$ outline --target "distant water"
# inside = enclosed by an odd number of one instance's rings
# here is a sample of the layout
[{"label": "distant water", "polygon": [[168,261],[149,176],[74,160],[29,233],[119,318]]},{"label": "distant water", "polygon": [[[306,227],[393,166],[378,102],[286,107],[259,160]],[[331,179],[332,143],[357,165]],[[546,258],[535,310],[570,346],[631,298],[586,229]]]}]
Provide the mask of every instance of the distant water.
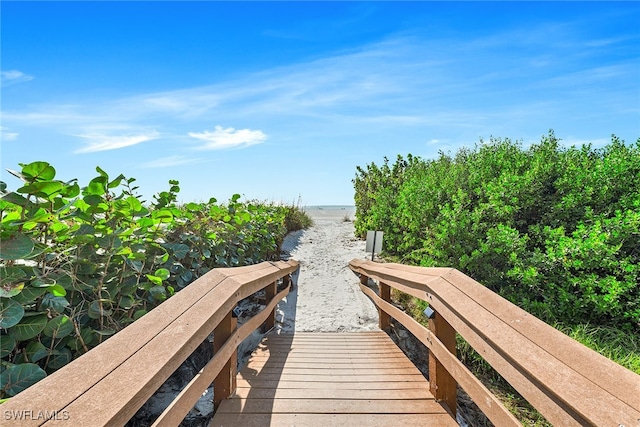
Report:
[{"label": "distant water", "polygon": [[356,209],[354,205],[316,205],[314,206],[306,206],[302,209],[314,219],[319,220],[342,220],[346,217],[353,221],[355,215]]},{"label": "distant water", "polygon": [[304,209],[315,210],[324,210],[322,209],[331,210],[350,210],[355,211],[355,206],[353,205],[311,205],[309,206],[305,206]]}]

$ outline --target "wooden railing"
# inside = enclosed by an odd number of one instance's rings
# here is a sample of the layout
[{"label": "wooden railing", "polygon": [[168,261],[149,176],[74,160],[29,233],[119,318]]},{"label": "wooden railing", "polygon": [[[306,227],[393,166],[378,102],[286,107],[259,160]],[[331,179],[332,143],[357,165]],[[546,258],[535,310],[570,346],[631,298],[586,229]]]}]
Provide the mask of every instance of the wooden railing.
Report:
[{"label": "wooden railing", "polygon": [[[460,334],[484,359],[553,425],[564,426],[589,426],[640,427],[640,376],[626,369],[575,341],[504,299],[455,269],[411,267],[398,264],[384,264],[361,260],[352,260],[350,266],[353,271],[360,274],[362,291],[372,299],[379,309],[381,329],[388,329],[391,316],[402,324],[429,348],[429,377],[431,391],[437,399],[442,400],[454,415],[456,410],[456,385],[460,385],[490,420],[497,426],[520,426],[520,424],[498,400],[455,356],[456,333]],[[427,302],[434,311],[428,329],[390,303],[390,286]],[[366,285],[369,277],[378,282],[379,295]]]},{"label": "wooden railing", "polygon": [[[71,426],[124,425],[167,379],[213,331],[214,337],[214,356],[183,390],[155,422],[154,426],[178,425],[208,387],[214,383],[214,406],[234,392],[235,387],[238,345],[263,323],[267,329],[274,326],[276,304],[289,293],[290,274],[298,268],[297,260],[285,262],[268,262],[246,267],[214,269],[111,338],[74,361],[9,400],[0,406],[2,425],[44,426],[60,425]],[[266,291],[266,308],[238,328],[232,311],[239,301],[263,289]],[[277,293],[278,279],[284,279],[284,289]]]}]

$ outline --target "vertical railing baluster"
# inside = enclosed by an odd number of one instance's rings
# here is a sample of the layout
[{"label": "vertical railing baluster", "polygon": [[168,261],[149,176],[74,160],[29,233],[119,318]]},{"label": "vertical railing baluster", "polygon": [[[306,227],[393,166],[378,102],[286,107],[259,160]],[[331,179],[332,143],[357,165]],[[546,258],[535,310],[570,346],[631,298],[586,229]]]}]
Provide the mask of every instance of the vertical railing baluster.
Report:
[{"label": "vertical railing baluster", "polygon": [[[235,392],[236,386],[237,354],[237,349],[227,363],[222,369],[214,381],[214,408],[216,411],[221,402],[230,396]],[[237,324],[237,320],[230,311],[214,330],[214,353],[219,351],[236,329]]]},{"label": "vertical railing baluster", "polygon": [[[448,407],[455,418],[456,414],[457,398],[457,383],[455,380],[444,367],[435,357],[432,352],[429,352],[429,371],[430,391],[438,401],[443,401]],[[435,311],[429,320],[429,329],[445,346],[455,357],[456,354],[456,333],[452,326],[438,313]]]},{"label": "vertical railing baluster", "polygon": [[[379,318],[379,325],[380,329],[389,333],[390,327],[391,316],[379,307],[378,306]],[[387,302],[391,303],[391,299],[390,286],[384,283],[379,282],[379,294],[380,298]]]},{"label": "vertical railing baluster", "polygon": [[[269,303],[277,293],[277,282],[274,282],[269,285],[265,287],[265,304]],[[265,332],[271,330],[275,325],[276,306],[271,314],[263,324],[261,329]]]}]

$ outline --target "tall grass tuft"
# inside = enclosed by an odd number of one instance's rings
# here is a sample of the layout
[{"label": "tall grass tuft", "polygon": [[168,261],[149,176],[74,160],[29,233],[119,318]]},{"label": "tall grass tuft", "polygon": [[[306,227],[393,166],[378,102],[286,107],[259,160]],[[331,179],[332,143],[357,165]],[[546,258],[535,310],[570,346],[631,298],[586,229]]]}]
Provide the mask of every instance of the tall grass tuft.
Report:
[{"label": "tall grass tuft", "polygon": [[557,323],[554,327],[577,341],[626,368],[640,375],[640,337],[612,327],[589,324],[583,324],[569,325]]},{"label": "tall grass tuft", "polygon": [[310,228],[314,224],[312,218],[306,213],[304,209],[299,206],[295,205],[284,206],[285,218],[284,222],[287,232],[291,232]]}]

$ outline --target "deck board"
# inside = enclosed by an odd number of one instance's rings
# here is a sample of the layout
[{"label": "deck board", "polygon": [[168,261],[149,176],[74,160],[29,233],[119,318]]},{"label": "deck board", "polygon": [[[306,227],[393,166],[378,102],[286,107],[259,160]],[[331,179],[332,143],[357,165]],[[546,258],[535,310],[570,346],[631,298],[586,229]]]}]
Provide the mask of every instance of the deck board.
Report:
[{"label": "deck board", "polygon": [[390,426],[406,425],[457,426],[456,422],[430,392],[428,382],[384,332],[362,332],[358,333],[297,333],[293,335],[267,335],[252,355],[247,365],[238,375],[236,394],[222,403],[209,426],[258,426],[281,425],[310,426],[345,425]]}]

